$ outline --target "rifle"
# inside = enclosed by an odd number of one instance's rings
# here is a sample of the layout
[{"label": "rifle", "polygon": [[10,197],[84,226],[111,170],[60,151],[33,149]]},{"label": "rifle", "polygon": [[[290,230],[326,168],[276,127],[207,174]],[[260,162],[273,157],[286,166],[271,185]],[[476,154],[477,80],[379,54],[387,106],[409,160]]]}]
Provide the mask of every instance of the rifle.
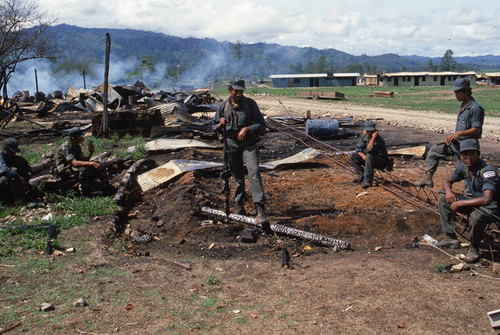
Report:
[{"label": "rifle", "polygon": [[228,160],[228,150],[227,137],[226,126],[222,127],[223,143],[224,144],[223,149],[223,159],[224,157],[223,171],[220,175],[220,179],[224,181],[223,189],[222,187],[221,193],[225,194],[225,213],[228,217],[230,213],[230,182],[229,180],[230,176],[230,172]]}]

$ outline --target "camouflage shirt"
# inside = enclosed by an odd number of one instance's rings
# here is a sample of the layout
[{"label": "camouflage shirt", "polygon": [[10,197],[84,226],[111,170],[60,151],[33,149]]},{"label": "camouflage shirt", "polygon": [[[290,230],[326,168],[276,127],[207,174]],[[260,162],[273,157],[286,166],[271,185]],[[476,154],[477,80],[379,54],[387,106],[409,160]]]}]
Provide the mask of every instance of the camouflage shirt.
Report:
[{"label": "camouflage shirt", "polygon": [[71,162],[73,159],[80,160],[84,160],[84,155],[80,145],[79,144],[73,145],[70,139],[65,142],[58,148],[56,158],[56,164],[57,172],[61,172],[71,170],[72,167]]}]

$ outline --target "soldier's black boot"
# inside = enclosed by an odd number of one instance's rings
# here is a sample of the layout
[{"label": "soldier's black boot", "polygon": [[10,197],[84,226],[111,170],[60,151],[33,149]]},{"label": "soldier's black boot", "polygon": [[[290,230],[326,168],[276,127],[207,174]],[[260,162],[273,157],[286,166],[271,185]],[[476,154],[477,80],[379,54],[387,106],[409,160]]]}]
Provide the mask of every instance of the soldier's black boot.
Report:
[{"label": "soldier's black boot", "polygon": [[272,233],[265,209],[265,207],[263,203],[256,203],[257,213],[257,223],[261,225],[264,232],[268,234]]},{"label": "soldier's black boot", "polygon": [[244,215],[246,215],[245,206],[244,208],[244,203],[242,202],[237,202],[236,205],[236,209],[235,214]]}]

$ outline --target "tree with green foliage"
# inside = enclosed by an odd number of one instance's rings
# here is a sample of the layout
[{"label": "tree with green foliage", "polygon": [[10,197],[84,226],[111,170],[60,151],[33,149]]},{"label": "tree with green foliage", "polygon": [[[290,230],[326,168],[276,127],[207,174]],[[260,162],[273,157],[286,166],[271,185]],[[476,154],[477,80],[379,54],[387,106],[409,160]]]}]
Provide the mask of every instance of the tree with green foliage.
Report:
[{"label": "tree with green foliage", "polygon": [[305,73],[314,73],[315,71],[315,63],[311,62],[313,61],[308,61],[307,65],[306,63]]},{"label": "tree with green foliage", "polygon": [[240,40],[237,40],[233,46],[232,51],[232,53],[234,57],[237,61],[241,61],[242,57],[242,44]]},{"label": "tree with green foliage", "polygon": [[314,69],[315,73],[326,73],[327,71],[327,67],[326,58],[324,55],[320,55],[317,60],[315,64],[315,68]]},{"label": "tree with green foliage", "polygon": [[453,51],[450,49],[448,49],[445,53],[441,59],[441,62],[439,66],[439,70],[442,71],[453,71],[456,65],[456,61],[453,58]]},{"label": "tree with green foliage", "polygon": [[157,59],[157,57],[153,55],[142,55],[138,66],[132,71],[126,74],[125,78],[129,80],[129,79],[136,78],[140,78],[142,83],[144,83],[144,73],[154,73],[155,71],[155,63]]},{"label": "tree with green foliage", "polygon": [[2,0],[0,3],[0,86],[3,90],[4,97],[7,97],[7,83],[14,73],[18,64],[29,60],[45,58],[51,55],[55,52],[51,38],[46,32],[47,28],[56,21],[53,19],[48,19],[44,13],[40,11],[37,0]]},{"label": "tree with green foliage", "polygon": [[432,72],[436,72],[437,70],[437,66],[434,65],[432,59],[429,59],[427,66],[428,71]]}]

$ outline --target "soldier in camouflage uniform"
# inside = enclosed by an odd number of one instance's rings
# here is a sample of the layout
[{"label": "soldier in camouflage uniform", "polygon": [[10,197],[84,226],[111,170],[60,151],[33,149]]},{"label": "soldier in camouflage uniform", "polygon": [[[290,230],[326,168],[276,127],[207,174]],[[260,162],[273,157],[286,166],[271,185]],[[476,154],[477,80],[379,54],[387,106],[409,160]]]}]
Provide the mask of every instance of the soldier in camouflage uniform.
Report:
[{"label": "soldier in camouflage uniform", "polygon": [[69,139],[60,146],[57,152],[56,159],[56,168],[58,176],[63,180],[77,179],[79,184],[79,189],[82,195],[87,196],[93,191],[98,189],[102,189],[106,191],[111,191],[112,187],[109,182],[109,178],[105,170],[99,162],[89,161],[94,152],[94,147],[92,143],[89,144],[89,154],[85,157],[80,144],[83,142],[85,134],[77,127],[73,127],[68,133]]}]

